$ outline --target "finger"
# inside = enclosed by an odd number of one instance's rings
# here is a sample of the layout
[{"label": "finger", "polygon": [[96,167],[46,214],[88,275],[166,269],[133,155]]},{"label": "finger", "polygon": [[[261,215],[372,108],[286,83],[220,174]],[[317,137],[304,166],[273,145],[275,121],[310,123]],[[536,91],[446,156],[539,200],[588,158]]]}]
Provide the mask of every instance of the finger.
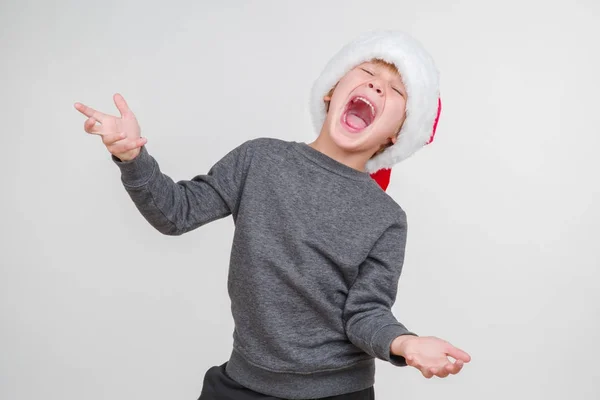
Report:
[{"label": "finger", "polygon": [[446,354],[452,357],[457,360],[461,360],[464,362],[469,362],[471,359],[470,355],[465,352],[462,350],[455,347],[451,345],[450,344],[446,351]]},{"label": "finger", "polygon": [[461,360],[457,360],[452,366],[452,371],[449,373],[455,374],[459,373],[462,369],[464,365],[464,364]]},{"label": "finger", "polygon": [[121,140],[125,139],[127,136],[125,132],[121,133],[108,135],[102,137],[103,142],[106,146],[110,146]]},{"label": "finger", "polygon": [[436,376],[441,377],[439,378],[444,378],[448,376],[450,372],[447,367],[450,365],[451,368],[453,366],[450,364],[446,364],[444,367],[438,368],[437,373],[436,371]]},{"label": "finger", "polygon": [[456,364],[451,363],[447,363],[444,368],[447,373],[448,371],[448,374],[454,374],[457,369],[458,368]]},{"label": "finger", "polygon": [[132,113],[128,105],[123,96],[118,93],[113,96],[113,98],[114,102],[122,117],[126,115],[132,114]]},{"label": "finger", "polygon": [[102,124],[107,118],[108,120],[109,116],[105,114],[91,108],[81,103],[75,103],[74,107],[80,112],[88,117],[92,117],[93,118]]},{"label": "finger", "polygon": [[147,143],[147,139],[143,138],[139,138],[132,141],[126,141],[118,142],[112,146],[107,146],[111,153],[124,153],[135,149],[141,147]]},{"label": "finger", "polygon": [[123,143],[118,142],[111,146],[107,146],[107,147],[111,153],[124,153],[131,150],[141,147],[147,143],[147,138],[139,138],[132,141],[123,141]]},{"label": "finger", "polygon": [[101,132],[100,133],[101,126],[95,124],[98,122],[93,118],[91,117],[84,122],[84,128],[85,132],[92,134],[100,134]]},{"label": "finger", "polygon": [[419,360],[414,355],[410,355],[405,358],[407,363],[407,365],[420,369],[422,366]]}]

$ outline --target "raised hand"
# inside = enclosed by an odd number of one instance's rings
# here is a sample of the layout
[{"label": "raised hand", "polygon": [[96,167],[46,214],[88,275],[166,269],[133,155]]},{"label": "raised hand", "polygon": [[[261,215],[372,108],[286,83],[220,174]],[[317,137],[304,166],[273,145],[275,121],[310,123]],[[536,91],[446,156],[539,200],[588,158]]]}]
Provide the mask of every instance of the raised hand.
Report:
[{"label": "raised hand", "polygon": [[75,108],[88,118],[84,123],[84,130],[88,133],[98,135],[102,137],[102,141],[110,153],[123,161],[131,160],[138,155],[142,146],[147,143],[147,139],[141,137],[141,129],[134,114],[129,108],[124,98],[119,94],[115,94],[113,97],[115,104],[120,113],[120,118],[102,113],[80,103],[75,103]]},{"label": "raised hand", "polygon": [[[407,364],[418,369],[426,379],[435,376],[443,378],[449,375],[458,373],[471,358],[466,352],[455,347],[446,341],[435,337],[420,337],[409,335],[398,336],[393,342],[390,349],[393,354],[403,356],[406,360]],[[448,356],[455,358],[455,362],[450,361]]]}]

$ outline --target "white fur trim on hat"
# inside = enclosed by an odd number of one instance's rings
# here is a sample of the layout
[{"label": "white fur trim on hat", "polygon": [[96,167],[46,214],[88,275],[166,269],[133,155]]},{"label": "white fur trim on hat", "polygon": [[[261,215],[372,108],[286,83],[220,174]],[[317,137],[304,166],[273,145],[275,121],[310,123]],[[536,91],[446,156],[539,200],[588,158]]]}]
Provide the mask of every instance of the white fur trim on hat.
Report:
[{"label": "white fur trim on hat", "polygon": [[372,31],[361,35],[353,41],[347,44],[329,61],[311,89],[310,102],[310,111],[314,127],[319,135],[325,119],[327,111],[323,98],[336,83],[349,71],[363,62],[378,58],[394,64],[400,73],[407,93],[406,117],[396,143],[367,162],[366,168],[367,172],[374,172],[383,168],[390,168],[395,164],[407,158],[432,140],[439,115],[439,73],[432,58],[419,42],[404,32],[396,31]]}]

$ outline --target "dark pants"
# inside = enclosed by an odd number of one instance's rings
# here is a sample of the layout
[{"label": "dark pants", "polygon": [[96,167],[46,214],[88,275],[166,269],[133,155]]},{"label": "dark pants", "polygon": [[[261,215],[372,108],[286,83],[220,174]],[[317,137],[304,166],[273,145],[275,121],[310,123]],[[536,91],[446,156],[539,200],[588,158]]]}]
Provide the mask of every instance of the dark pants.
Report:
[{"label": "dark pants", "polygon": [[[249,389],[241,385],[232,379],[226,372],[227,362],[219,366],[212,366],[206,373],[204,378],[202,391],[198,400],[285,400],[283,399],[259,393]],[[334,396],[326,397],[312,400],[374,400],[374,386],[369,387],[369,388],[355,392]]]}]

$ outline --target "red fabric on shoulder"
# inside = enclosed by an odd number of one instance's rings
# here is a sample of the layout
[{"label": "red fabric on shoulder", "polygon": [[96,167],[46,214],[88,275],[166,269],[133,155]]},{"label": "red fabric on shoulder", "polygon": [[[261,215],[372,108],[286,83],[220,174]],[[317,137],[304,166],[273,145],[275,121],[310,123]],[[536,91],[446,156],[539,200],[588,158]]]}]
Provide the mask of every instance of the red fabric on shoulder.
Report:
[{"label": "red fabric on shoulder", "polygon": [[369,175],[379,184],[379,186],[385,191],[389,185],[391,173],[391,169],[387,169],[385,168],[377,171]]},{"label": "red fabric on shoulder", "polygon": [[[379,184],[379,186],[385,191],[389,185],[391,174],[391,169],[385,168],[377,171],[369,175]],[[437,113],[432,132],[430,137],[426,144],[430,144],[434,139],[442,108],[441,98],[439,96],[438,101],[438,106]]]}]

